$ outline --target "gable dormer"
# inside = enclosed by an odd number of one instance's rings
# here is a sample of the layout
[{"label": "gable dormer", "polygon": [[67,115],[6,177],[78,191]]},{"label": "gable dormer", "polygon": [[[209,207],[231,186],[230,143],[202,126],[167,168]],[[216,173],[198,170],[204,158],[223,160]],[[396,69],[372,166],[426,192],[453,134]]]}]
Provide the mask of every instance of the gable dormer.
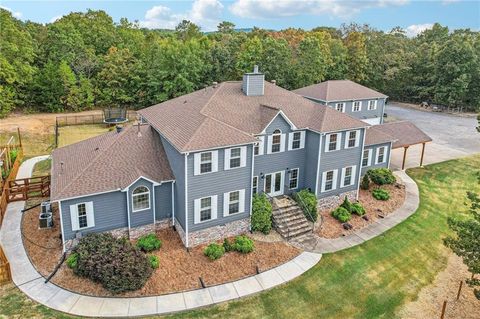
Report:
[{"label": "gable dormer", "polygon": [[256,66],[255,64],[253,72],[249,73],[245,73],[243,76],[242,91],[248,96],[260,96],[264,95],[264,74],[259,72],[257,64]]}]

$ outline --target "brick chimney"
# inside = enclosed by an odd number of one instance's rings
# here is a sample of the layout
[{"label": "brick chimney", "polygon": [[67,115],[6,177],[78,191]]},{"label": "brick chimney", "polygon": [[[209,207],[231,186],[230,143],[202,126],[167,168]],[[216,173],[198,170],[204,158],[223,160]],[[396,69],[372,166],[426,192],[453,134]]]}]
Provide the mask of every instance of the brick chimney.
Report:
[{"label": "brick chimney", "polygon": [[243,76],[242,91],[248,96],[259,96],[264,95],[264,74],[259,72],[258,67],[259,66],[255,64],[253,72],[249,73],[245,73]]}]

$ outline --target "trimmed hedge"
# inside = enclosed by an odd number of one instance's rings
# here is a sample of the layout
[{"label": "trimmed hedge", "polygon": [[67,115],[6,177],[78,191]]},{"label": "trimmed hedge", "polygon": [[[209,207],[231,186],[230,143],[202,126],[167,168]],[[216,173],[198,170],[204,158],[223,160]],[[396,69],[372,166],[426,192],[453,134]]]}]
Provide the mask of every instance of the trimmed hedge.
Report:
[{"label": "trimmed hedge", "polygon": [[216,243],[211,243],[206,247],[204,251],[204,255],[208,257],[210,260],[214,260],[218,259],[224,255],[225,251],[224,247]]},{"label": "trimmed hedge", "polygon": [[116,238],[112,235],[108,233],[99,233],[97,234],[89,234],[82,238],[74,249],[72,253],[77,255],[77,263],[70,263],[75,274],[85,277],[102,284],[104,288],[115,294],[118,293],[140,289],[148,279],[152,273],[152,269],[149,261],[145,254],[135,247],[125,238]]},{"label": "trimmed hedge", "polygon": [[351,215],[349,211],[343,207],[340,206],[330,213],[336,219],[343,223],[347,222],[351,219]]},{"label": "trimmed hedge", "polygon": [[382,189],[379,188],[372,191],[372,195],[375,199],[385,201],[389,199],[390,197],[389,191]]},{"label": "trimmed hedge", "polygon": [[[310,192],[308,189],[304,189],[294,194],[294,198],[303,210],[305,217],[310,221],[315,223],[318,218],[317,203],[317,199],[314,193]],[[303,203],[304,203],[306,207],[303,207]]]},{"label": "trimmed hedge", "polygon": [[271,204],[267,198],[265,194],[254,194],[252,201],[252,205],[251,226],[253,231],[259,231],[265,234],[269,234],[269,233],[272,228],[272,208]]},{"label": "trimmed hedge", "polygon": [[145,235],[142,236],[138,239],[136,244],[138,248],[145,252],[150,252],[158,249],[161,248],[162,244],[161,240],[157,238],[156,234],[152,233]]},{"label": "trimmed hedge", "polygon": [[155,255],[148,255],[148,260],[149,258],[150,266],[153,268],[151,269],[155,269],[159,268],[160,260],[159,262],[159,257]]},{"label": "trimmed hedge", "polygon": [[253,251],[254,249],[254,244],[253,240],[246,236],[242,235],[243,236],[236,236],[234,244],[235,250],[241,253],[249,253]]},{"label": "trimmed hedge", "polygon": [[376,184],[382,186],[380,185],[392,184],[396,182],[396,179],[391,170],[386,168],[378,168],[376,169],[371,169],[367,171],[367,173],[371,181]]}]

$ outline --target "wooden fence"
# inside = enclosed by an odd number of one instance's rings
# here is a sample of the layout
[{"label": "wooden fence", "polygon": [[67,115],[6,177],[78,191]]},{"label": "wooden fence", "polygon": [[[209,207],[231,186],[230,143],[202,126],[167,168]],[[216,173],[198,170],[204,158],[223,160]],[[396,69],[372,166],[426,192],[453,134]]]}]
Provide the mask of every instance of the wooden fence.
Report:
[{"label": "wooden fence", "polygon": [[7,200],[8,202],[21,201],[25,201],[31,198],[36,198],[48,197],[50,194],[50,182],[51,178],[50,175],[37,177],[27,178],[12,180],[9,181],[6,188]]},{"label": "wooden fence", "polygon": [[1,245],[0,248],[0,284],[3,284],[8,282],[11,281],[11,276],[10,265],[3,251]]},{"label": "wooden fence", "polygon": [[7,189],[10,181],[15,179],[15,178],[17,174],[23,157],[23,152],[20,144],[20,146],[19,151],[16,158],[14,163],[10,170],[9,174],[5,180],[1,179],[0,198],[0,227],[1,227],[3,220],[7,207],[8,201],[9,203]]}]

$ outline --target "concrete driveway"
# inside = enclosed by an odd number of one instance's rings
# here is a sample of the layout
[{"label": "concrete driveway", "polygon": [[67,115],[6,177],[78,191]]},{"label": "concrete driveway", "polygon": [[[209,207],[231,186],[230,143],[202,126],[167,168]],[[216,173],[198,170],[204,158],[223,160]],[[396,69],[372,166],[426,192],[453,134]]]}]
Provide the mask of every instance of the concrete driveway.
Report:
[{"label": "concrete driveway", "polygon": [[[394,120],[406,120],[410,121],[430,136],[434,140],[426,144],[424,162],[424,164],[429,164],[480,153],[480,133],[476,132],[477,120],[471,117],[463,117],[439,113],[425,112],[399,106],[394,103],[389,103],[386,108],[386,112],[390,118],[394,118]],[[421,145],[418,145],[409,147],[407,153],[406,168],[419,166],[421,150]],[[391,164],[392,169],[400,169],[403,157],[403,148],[393,150]]]}]

